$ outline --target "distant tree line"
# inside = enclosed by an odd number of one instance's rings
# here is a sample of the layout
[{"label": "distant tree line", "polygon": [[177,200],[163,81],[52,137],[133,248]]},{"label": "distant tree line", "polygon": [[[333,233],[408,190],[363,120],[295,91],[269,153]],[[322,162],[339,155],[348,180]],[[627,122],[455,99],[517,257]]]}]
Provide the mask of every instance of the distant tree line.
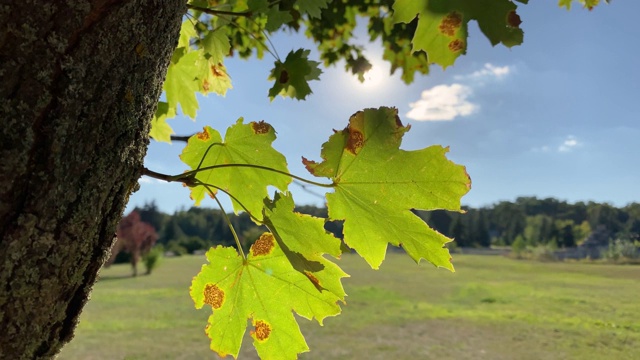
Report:
[{"label": "distant tree line", "polygon": [[515,241],[523,242],[527,246],[534,247],[542,245],[560,248],[574,247],[582,242],[596,229],[604,229],[611,239],[637,239],[640,232],[640,203],[633,203],[621,208],[606,203],[586,202],[570,203],[553,198],[519,197],[514,202],[504,201],[487,207],[477,208],[463,207],[466,213],[461,214],[442,211],[424,212],[416,212],[419,216],[429,223],[433,228],[446,235],[455,238],[459,247],[486,247],[492,245],[511,246]]},{"label": "distant tree line", "polygon": [[[414,213],[425,221],[433,228],[444,235],[454,238],[458,247],[488,247],[492,245],[510,246],[517,241],[523,242],[528,246],[551,245],[559,248],[576,246],[586,239],[592,231],[598,228],[607,230],[613,238],[637,239],[640,232],[640,203],[633,203],[621,208],[605,203],[585,202],[570,203],[552,198],[539,199],[535,197],[519,197],[514,202],[504,201],[485,207],[477,208],[463,207],[466,213],[455,213],[443,211],[414,211]],[[233,236],[220,210],[197,207],[177,211],[172,215],[160,212],[154,201],[136,209],[142,220],[154,227],[158,234],[158,244],[163,245],[165,250],[180,254],[190,253],[218,245],[234,246]],[[237,216],[229,214],[229,218],[237,232],[243,247],[248,248],[266,229],[253,223],[248,215],[242,213]],[[326,208],[307,206],[296,207],[296,211],[306,214],[318,216],[326,216]],[[325,225],[326,230],[341,238],[342,224],[338,222],[330,222]]]}]

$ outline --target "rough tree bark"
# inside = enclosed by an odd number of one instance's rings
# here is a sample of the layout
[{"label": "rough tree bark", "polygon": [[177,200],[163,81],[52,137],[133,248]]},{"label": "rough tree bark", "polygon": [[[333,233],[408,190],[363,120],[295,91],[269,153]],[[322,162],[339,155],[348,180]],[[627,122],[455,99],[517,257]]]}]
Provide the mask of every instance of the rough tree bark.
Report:
[{"label": "rough tree bark", "polygon": [[80,314],[114,238],[114,232],[130,193],[135,189],[148,142],[149,120],[155,109],[170,57],[177,41],[181,19],[186,10],[184,0],[20,0],[0,0],[0,337],[0,359],[51,358],[72,338]]}]

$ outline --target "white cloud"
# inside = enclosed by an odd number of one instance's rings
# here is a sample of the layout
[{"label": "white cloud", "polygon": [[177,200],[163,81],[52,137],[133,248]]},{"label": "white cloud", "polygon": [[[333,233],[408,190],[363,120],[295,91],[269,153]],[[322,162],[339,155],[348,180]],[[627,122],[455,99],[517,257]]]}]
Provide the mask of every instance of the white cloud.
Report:
[{"label": "white cloud", "polygon": [[472,88],[465,85],[455,83],[451,85],[439,85],[423,91],[420,100],[409,104],[411,109],[406,115],[408,118],[419,121],[431,121],[452,120],[459,116],[467,116],[477,111],[478,106],[466,100],[473,92]]},{"label": "white cloud", "polygon": [[576,137],[572,135],[568,135],[562,142],[559,146],[555,147],[547,145],[532,148],[531,151],[534,152],[540,152],[545,153],[556,152],[563,153],[570,152],[579,147],[583,145],[583,143],[579,141]]},{"label": "white cloud", "polygon": [[499,67],[489,63],[486,63],[483,68],[472,73],[468,75],[461,75],[455,76],[455,79],[460,80],[468,79],[479,80],[483,80],[493,78],[497,79],[501,79],[512,73],[514,67],[510,66],[505,66]]},{"label": "white cloud", "polygon": [[581,145],[581,144],[573,135],[569,135],[558,148],[559,153],[560,152],[567,152],[571,151],[577,147]]},{"label": "white cloud", "polygon": [[409,104],[410,110],[406,115],[408,118],[419,121],[433,121],[452,120],[458,117],[462,117],[471,115],[479,110],[479,105],[470,102],[468,98],[473,95],[474,90],[481,88],[486,85],[485,80],[501,79],[512,73],[514,68],[513,66],[496,66],[487,62],[483,68],[470,74],[454,76],[462,83],[454,83],[450,85],[440,85],[424,90],[421,94],[421,98],[417,101]]},{"label": "white cloud", "polygon": [[140,177],[138,180],[139,183],[150,183],[153,181],[150,178],[146,177]]}]

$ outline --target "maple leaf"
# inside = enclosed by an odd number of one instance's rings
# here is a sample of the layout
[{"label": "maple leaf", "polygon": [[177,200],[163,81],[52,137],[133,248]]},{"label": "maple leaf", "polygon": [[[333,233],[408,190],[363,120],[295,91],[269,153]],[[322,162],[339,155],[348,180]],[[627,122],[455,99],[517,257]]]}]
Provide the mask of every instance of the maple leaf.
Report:
[{"label": "maple leaf", "polygon": [[167,123],[167,119],[175,117],[175,109],[169,107],[168,103],[160,101],[157,108],[151,123],[151,129],[149,135],[157,141],[171,143],[171,135],[174,133],[172,129]]},{"label": "maple leaf", "polygon": [[269,80],[275,80],[273,87],[269,91],[269,96],[272,101],[278,94],[284,97],[289,97],[304,101],[305,97],[313,92],[307,83],[312,80],[318,80],[322,70],[318,69],[319,62],[312,61],[308,60],[309,50],[300,49],[294,52],[292,51],[288,54],[284,63],[276,60],[275,66],[270,75]]},{"label": "maple leaf", "polygon": [[264,29],[270,32],[273,32],[277,30],[284,24],[293,21],[293,17],[289,11],[282,11],[277,8],[277,6],[273,6],[266,11],[265,14],[268,19]]},{"label": "maple leaf", "polygon": [[233,88],[231,80],[223,63],[214,63],[211,58],[207,59],[203,57],[198,62],[198,74],[199,91],[206,96],[209,92],[213,92],[221,96],[225,96],[227,91]]},{"label": "maple leaf", "polygon": [[[291,180],[290,176],[264,169],[269,168],[283,172],[288,173],[285,157],[271,146],[276,137],[273,127],[263,121],[244,124],[241,117],[235,124],[228,128],[223,142],[220,133],[208,126],[204,127],[203,131],[190,138],[180,157],[182,161],[193,169],[220,166],[198,172],[195,176],[197,180],[225,190],[233,194],[236,199],[231,199],[235,212],[246,209],[254,216],[261,214],[263,206],[263,199],[268,195],[267,186],[273,186],[284,191]],[[198,206],[208,191],[205,187],[201,185],[191,188],[191,197]],[[243,208],[238,202],[244,204]]]},{"label": "maple leaf", "polygon": [[[325,317],[336,315],[341,311],[337,301],[344,301],[344,296],[340,297],[329,291],[318,289],[312,279],[294,268],[272,234],[264,233],[253,245],[245,261],[233,248],[220,246],[209,250],[206,255],[209,263],[203,266],[199,274],[193,279],[190,294],[197,308],[202,308],[206,303],[212,307],[213,313],[209,318],[206,332],[211,340],[210,348],[223,357],[229,355],[237,357],[240,349],[243,336],[247,326],[247,319],[252,319],[253,329],[251,335],[259,356],[264,359],[295,359],[299,353],[308,351],[308,347],[293,315],[292,311],[307,319],[316,319],[321,325]],[[339,273],[336,281],[347,274]]]},{"label": "maple leaf", "polygon": [[457,57],[465,53],[467,46],[467,25],[470,20],[477,20],[479,27],[493,45],[501,43],[509,47],[521,44],[523,39],[523,32],[513,20],[518,15],[514,12],[518,6],[509,0],[396,0],[393,5],[395,23],[409,23],[418,15],[418,24],[412,42],[412,51],[425,50],[430,62],[439,64],[444,68],[453,64]]},{"label": "maple leaf", "polygon": [[191,118],[195,118],[199,106],[195,93],[199,90],[199,86],[197,77],[198,69],[197,63],[200,57],[199,51],[191,51],[181,56],[177,63],[171,63],[168,69],[164,86],[167,102],[171,108],[177,108],[179,103],[183,113]]},{"label": "maple leaf", "polygon": [[310,17],[315,18],[320,18],[321,14],[321,9],[328,7],[328,0],[297,0],[296,3],[301,12],[309,14]]},{"label": "maple leaf", "polygon": [[432,229],[413,213],[411,209],[431,210],[436,209],[460,211],[460,198],[470,189],[470,180],[463,166],[454,164],[445,157],[446,149],[440,146],[432,146],[421,150],[407,151],[399,149],[404,134],[411,126],[403,126],[397,115],[397,110],[392,108],[362,110],[351,117],[347,128],[332,135],[322,148],[322,163],[317,163],[303,158],[306,167],[315,176],[331,178],[335,191],[326,195],[330,220],[344,220],[344,242],[355,250],[374,268],[378,268],[384,259],[388,243],[402,247],[418,263],[422,257],[437,266],[453,269],[448,251],[444,246],[450,239]]},{"label": "maple leaf", "polygon": [[222,63],[229,54],[231,46],[229,40],[228,36],[222,31],[219,29],[215,31],[208,31],[204,37],[202,41],[203,50],[208,54],[211,62],[215,64]]},{"label": "maple leaf", "polygon": [[342,298],[346,295],[339,279],[345,275],[339,267],[332,262],[321,256],[325,254],[329,254],[337,258],[341,255],[341,241],[328,232],[324,228],[325,219],[315,217],[294,212],[294,202],[290,192],[276,193],[273,201],[266,200],[263,215],[264,223],[271,231],[295,269],[304,274],[312,280],[318,289],[327,290]]}]

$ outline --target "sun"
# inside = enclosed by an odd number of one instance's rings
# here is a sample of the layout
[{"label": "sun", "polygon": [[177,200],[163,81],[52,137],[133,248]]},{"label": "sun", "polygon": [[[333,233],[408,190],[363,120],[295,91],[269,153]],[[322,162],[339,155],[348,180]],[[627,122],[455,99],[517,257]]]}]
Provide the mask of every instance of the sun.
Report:
[{"label": "sun", "polygon": [[374,63],[371,69],[364,74],[364,82],[359,81],[356,76],[353,76],[353,80],[356,85],[356,87],[362,90],[372,90],[381,87],[390,76],[385,70],[383,66]]}]

